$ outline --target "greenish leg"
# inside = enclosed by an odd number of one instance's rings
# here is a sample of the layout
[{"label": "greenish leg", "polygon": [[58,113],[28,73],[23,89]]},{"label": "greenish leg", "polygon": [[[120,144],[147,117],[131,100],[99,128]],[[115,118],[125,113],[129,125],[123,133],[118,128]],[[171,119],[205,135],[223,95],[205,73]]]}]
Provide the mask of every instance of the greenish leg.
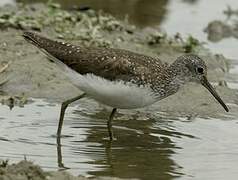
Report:
[{"label": "greenish leg", "polygon": [[60,116],[58,125],[57,136],[59,137],[61,136],[61,132],[63,124],[64,117],[66,108],[68,107],[68,105],[75,101],[76,101],[84,97],[85,97],[86,93],[84,93],[80,95],[71,99],[67,100],[62,103],[61,108]]}]

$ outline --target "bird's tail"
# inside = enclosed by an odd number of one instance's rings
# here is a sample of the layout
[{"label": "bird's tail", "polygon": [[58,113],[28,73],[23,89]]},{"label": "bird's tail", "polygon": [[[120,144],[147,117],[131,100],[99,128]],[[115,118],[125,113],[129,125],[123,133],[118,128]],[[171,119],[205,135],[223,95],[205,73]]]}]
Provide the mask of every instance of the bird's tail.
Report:
[{"label": "bird's tail", "polygon": [[71,60],[76,58],[75,56],[77,51],[78,52],[80,47],[77,46],[77,47],[67,43],[52,40],[32,32],[24,32],[22,36],[24,37],[24,39],[37,47],[45,54],[46,54],[49,59],[55,62],[62,71],[64,73],[71,78],[71,77],[75,77],[74,79],[80,75],[70,68]]},{"label": "bird's tail", "polygon": [[53,40],[47,38],[32,32],[27,31],[23,33],[23,35],[24,39],[37,47],[41,50],[51,59],[56,62],[59,61],[69,66],[72,63],[71,60],[76,58],[80,51],[80,47],[79,46],[75,46],[68,43],[61,42]]},{"label": "bird's tail", "polygon": [[44,45],[47,44],[49,43],[47,42],[51,42],[52,44],[52,40],[49,39],[36,34],[36,33],[31,32],[27,31],[25,31],[22,36],[23,36],[25,40],[38,47],[39,48],[44,48]]}]

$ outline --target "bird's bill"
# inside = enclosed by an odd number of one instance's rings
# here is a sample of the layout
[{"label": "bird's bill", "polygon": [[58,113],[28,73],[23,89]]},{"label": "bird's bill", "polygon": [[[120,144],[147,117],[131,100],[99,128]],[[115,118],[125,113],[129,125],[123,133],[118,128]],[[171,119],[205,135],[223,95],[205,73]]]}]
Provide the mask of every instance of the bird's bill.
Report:
[{"label": "bird's bill", "polygon": [[208,81],[206,77],[204,76],[201,82],[204,87],[210,91],[210,92],[221,105],[228,113],[229,110],[225,103],[224,102],[220,97],[212,86]]}]

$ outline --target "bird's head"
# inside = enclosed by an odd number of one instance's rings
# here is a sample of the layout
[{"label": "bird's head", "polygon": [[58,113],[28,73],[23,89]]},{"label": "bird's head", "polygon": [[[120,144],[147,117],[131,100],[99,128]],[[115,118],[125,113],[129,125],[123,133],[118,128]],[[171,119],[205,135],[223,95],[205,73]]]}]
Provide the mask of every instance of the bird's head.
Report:
[{"label": "bird's head", "polygon": [[[177,58],[177,59],[174,64],[174,68],[178,69],[176,73],[179,74],[179,75],[181,79],[179,80],[185,81],[196,82],[202,84],[205,88],[209,90],[209,91],[215,98],[223,107],[227,112],[229,111],[228,107],[226,105],[212,86],[207,79],[207,67],[205,63],[201,58],[196,55],[190,54],[186,54],[188,55],[183,55]],[[177,68],[175,67],[178,66]]]}]

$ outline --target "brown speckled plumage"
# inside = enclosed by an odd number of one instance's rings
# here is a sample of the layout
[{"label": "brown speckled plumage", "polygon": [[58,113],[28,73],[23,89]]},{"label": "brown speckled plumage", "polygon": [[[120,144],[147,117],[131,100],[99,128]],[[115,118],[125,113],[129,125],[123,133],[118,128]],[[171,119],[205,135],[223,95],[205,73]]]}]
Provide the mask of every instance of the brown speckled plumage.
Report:
[{"label": "brown speckled plumage", "polygon": [[29,32],[25,32],[24,37],[32,42],[40,48],[44,49],[50,54],[58,59],[76,71],[81,74],[92,73],[110,80],[116,80],[122,78],[126,78],[126,79],[130,76],[139,75],[142,79],[143,74],[152,74],[157,73],[163,71],[163,66],[160,60],[147,56],[131,52],[126,50],[109,48],[85,47],[72,45],[67,43],[55,41],[38,35],[34,33]]},{"label": "brown speckled plumage", "polygon": [[51,40],[31,32],[25,32],[23,36],[32,43],[38,47],[44,49],[50,54],[55,57],[80,74],[84,74],[91,73],[109,80],[122,80],[126,82],[133,82],[139,85],[149,85],[153,88],[156,84],[162,80],[168,83],[170,77],[166,70],[166,65],[164,64],[158,59],[128,51],[127,50],[108,48],[86,47],[77,46],[62,42]]}]

